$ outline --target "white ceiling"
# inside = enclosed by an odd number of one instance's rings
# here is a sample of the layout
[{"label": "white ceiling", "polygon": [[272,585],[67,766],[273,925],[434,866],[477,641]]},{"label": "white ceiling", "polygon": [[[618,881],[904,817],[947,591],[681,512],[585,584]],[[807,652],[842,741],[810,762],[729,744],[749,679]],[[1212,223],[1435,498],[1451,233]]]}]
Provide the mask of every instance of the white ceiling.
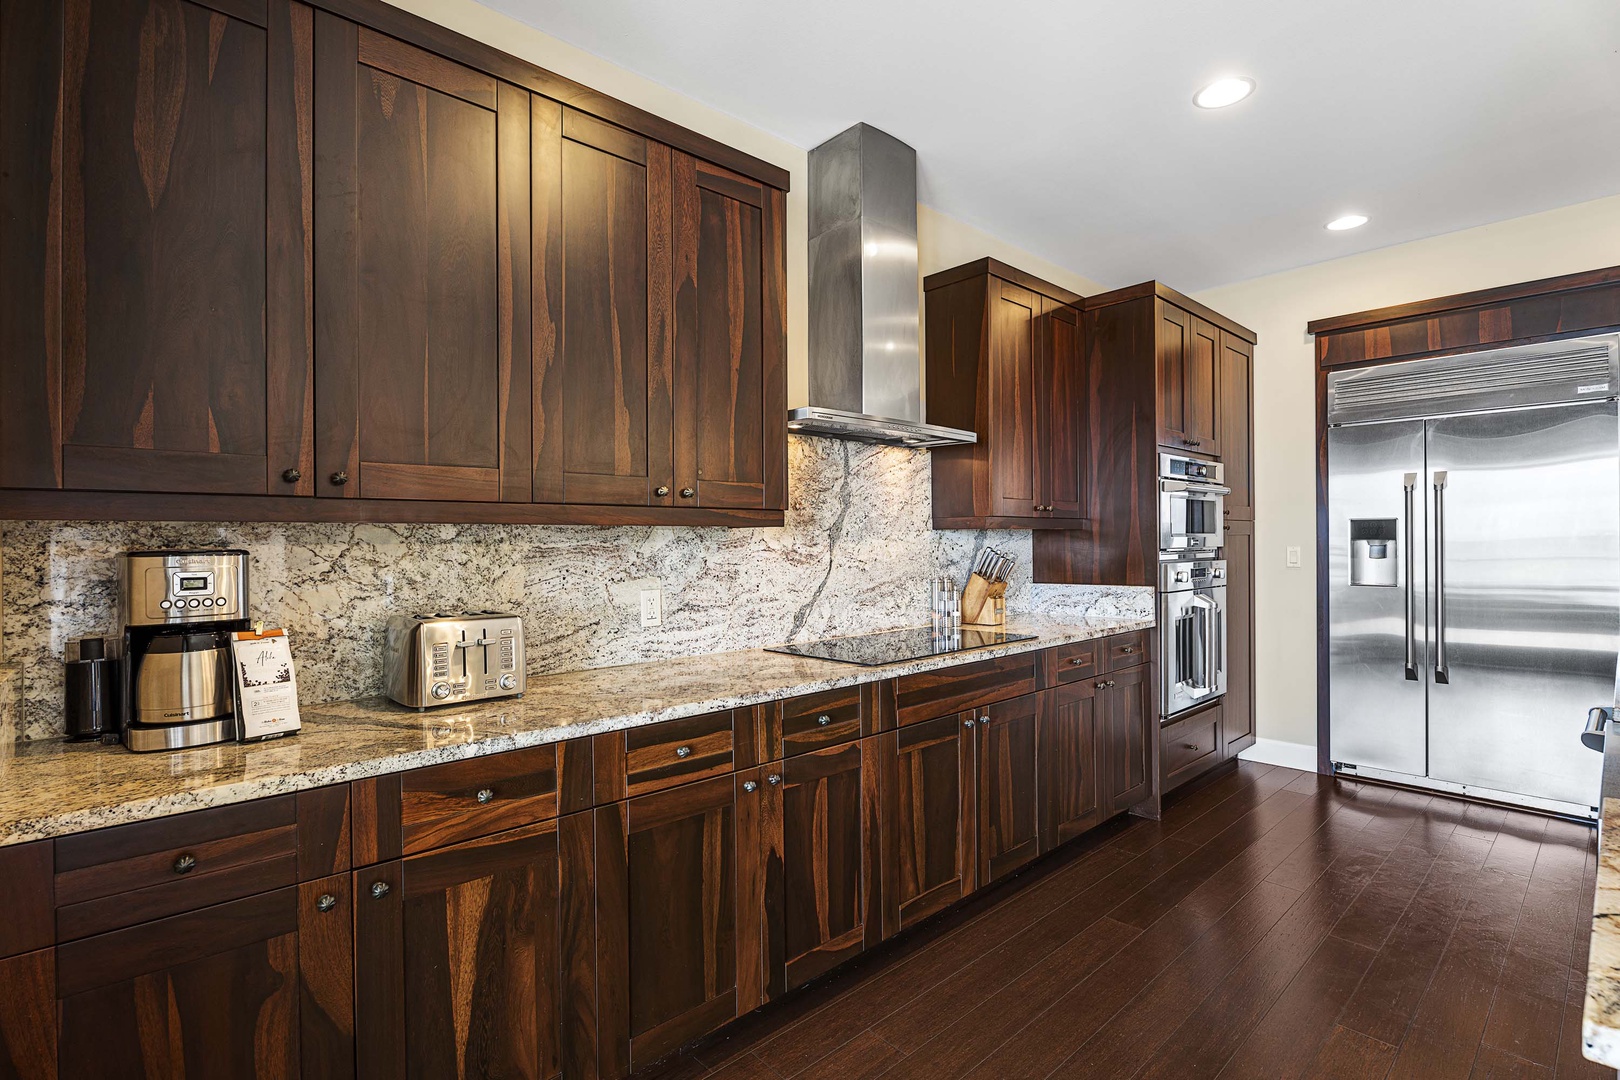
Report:
[{"label": "white ceiling", "polygon": [[[1153,277],[1192,290],[1620,192],[1620,0],[1000,0],[482,0],[496,9],[801,146],[811,147],[859,120],[874,124],[918,149],[922,202],[1111,287]],[[1190,104],[1198,87],[1223,74],[1247,74],[1259,83],[1255,96],[1227,110],[1207,112]],[[1347,233],[1326,232],[1323,223],[1349,210],[1368,214],[1371,224]]]}]

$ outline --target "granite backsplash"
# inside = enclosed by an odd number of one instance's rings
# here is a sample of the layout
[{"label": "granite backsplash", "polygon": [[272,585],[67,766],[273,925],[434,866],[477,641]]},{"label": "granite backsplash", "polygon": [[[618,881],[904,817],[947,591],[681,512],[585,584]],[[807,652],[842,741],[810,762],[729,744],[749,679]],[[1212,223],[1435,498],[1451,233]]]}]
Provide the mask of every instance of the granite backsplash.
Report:
[{"label": "granite backsplash", "polygon": [[[789,438],[789,506],[784,527],[752,529],[482,525],[259,524],[7,522],[0,537],[5,562],[0,594],[5,663],[18,666],[14,730],[23,739],[49,738],[61,733],[61,654],[68,639],[116,630],[115,555],[134,548],[241,547],[251,552],[250,593],[255,615],[290,630],[302,700],[319,704],[381,692],[383,627],[391,614],[490,608],[515,611],[526,620],[530,676],[927,623],[929,580],[941,572],[961,578],[977,551],[989,544],[1016,556],[1008,609],[1065,618],[1152,615],[1152,589],[1034,585],[1030,579],[1031,542],[1028,531],[934,531],[931,527],[929,453],[816,438]],[[663,625],[640,627],[640,591],[663,589]]]}]

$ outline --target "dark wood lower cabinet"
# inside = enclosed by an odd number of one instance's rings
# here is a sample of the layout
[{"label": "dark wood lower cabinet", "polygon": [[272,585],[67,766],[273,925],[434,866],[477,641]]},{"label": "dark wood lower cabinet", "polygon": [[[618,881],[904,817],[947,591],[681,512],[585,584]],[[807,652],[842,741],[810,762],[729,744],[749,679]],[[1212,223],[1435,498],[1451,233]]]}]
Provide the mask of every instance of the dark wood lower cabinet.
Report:
[{"label": "dark wood lower cabinet", "polygon": [[1098,825],[1103,817],[1099,793],[1098,764],[1103,758],[1099,732],[1095,679],[1089,679],[1049,689],[1040,695],[1036,744],[1040,771],[1039,833],[1041,853],[1048,851]]},{"label": "dark wood lower cabinet", "polygon": [[1154,714],[1150,683],[1151,666],[1108,673],[1097,693],[1103,734],[1099,743],[1100,773],[1102,786],[1100,799],[1105,817],[1123,812],[1151,796],[1155,770]]},{"label": "dark wood lower cabinet", "polygon": [[1030,862],[1039,852],[1039,828],[1037,746],[1041,695],[1035,693],[981,709],[978,719],[977,868],[979,886],[986,884]]},{"label": "dark wood lower cabinet", "polygon": [[57,1075],[57,1019],[55,950],[48,948],[0,960],[0,996],[6,1004],[0,1010],[0,1076],[22,1080],[53,1080]]},{"label": "dark wood lower cabinet", "polygon": [[962,713],[904,726],[879,736],[878,759],[883,797],[882,878],[883,930],[886,937],[958,901],[975,888],[976,852],[974,713]]},{"label": "dark wood lower cabinet", "polygon": [[1227,666],[1227,688],[1222,711],[1223,755],[1230,757],[1254,744],[1255,669],[1254,606],[1255,547],[1252,521],[1228,521],[1224,545],[1228,569]]}]

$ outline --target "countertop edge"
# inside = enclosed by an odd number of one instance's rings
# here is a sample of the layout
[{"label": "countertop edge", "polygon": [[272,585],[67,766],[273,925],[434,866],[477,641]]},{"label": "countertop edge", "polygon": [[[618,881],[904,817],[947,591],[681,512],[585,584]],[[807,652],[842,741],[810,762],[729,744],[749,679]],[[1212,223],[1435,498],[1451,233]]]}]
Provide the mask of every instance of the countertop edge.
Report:
[{"label": "countertop edge", "polygon": [[1582,1019],[1582,1052],[1587,1059],[1612,1067],[1620,1067],[1620,737],[1605,737],[1598,845],[1591,932],[1587,961],[1587,977]]},{"label": "countertop edge", "polygon": [[[571,724],[541,726],[367,758],[363,750],[351,761],[188,788],[49,814],[0,821],[0,846],[8,846],[274,796],[497,753],[501,753],[810,694],[1147,629],[1155,624],[1154,618],[1107,617],[1089,625],[1043,620],[1029,629],[1041,631],[1035,639],[876,667],[863,667],[826,661],[828,676],[804,682],[685,701],[664,708],[592,718]],[[321,712],[374,708],[379,717],[427,721],[439,716],[447,722],[475,707],[420,712],[375,699],[307,706],[308,724],[345,723],[338,717],[318,721]],[[532,680],[526,694],[544,693],[547,678],[605,678],[613,672],[704,658],[687,657],[547,676]],[[712,658],[758,656],[765,650],[710,654]],[[178,760],[185,753],[144,755],[139,760]],[[1009,631],[1018,632],[1019,618],[1009,618]],[[118,751],[86,747],[85,753],[113,753]],[[251,745],[274,749],[275,742]]]}]

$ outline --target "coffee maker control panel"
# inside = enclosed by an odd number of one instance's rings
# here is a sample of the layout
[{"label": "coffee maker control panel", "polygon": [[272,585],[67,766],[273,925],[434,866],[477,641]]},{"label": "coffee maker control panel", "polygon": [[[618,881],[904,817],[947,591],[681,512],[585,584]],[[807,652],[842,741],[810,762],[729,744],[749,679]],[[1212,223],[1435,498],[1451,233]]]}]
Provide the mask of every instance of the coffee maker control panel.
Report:
[{"label": "coffee maker control panel", "polygon": [[246,551],[235,550],[195,552],[128,553],[121,564],[120,596],[126,626],[152,626],[241,620],[246,617],[247,601]]}]

